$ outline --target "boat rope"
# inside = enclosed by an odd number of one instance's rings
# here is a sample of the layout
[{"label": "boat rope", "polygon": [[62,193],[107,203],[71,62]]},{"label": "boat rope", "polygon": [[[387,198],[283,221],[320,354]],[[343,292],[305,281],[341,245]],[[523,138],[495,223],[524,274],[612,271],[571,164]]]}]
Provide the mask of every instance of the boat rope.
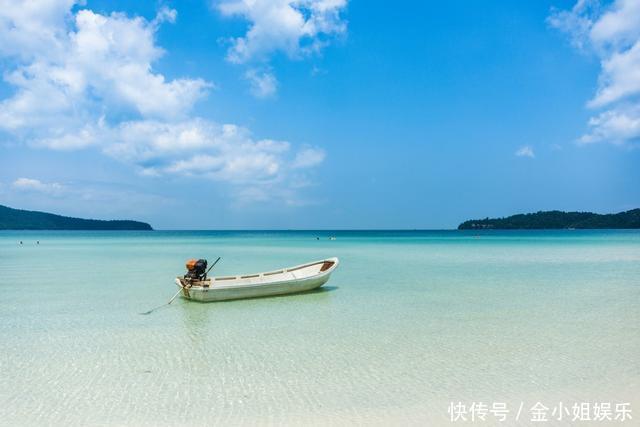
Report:
[{"label": "boat rope", "polygon": [[142,315],[148,315],[160,308],[170,305],[180,293],[186,290],[188,296],[188,290],[187,290],[190,285],[186,286],[181,283],[181,287],[178,291],[167,303],[154,308],[146,312],[140,313]]}]

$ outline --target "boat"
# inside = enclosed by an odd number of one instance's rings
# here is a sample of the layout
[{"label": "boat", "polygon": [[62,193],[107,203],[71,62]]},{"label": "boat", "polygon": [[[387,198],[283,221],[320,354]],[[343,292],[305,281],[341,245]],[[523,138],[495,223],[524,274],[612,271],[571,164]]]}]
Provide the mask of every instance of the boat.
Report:
[{"label": "boat", "polygon": [[334,257],[273,271],[235,276],[210,277],[203,280],[191,281],[181,277],[175,278],[175,283],[182,291],[182,296],[187,299],[203,302],[208,302],[282,295],[299,293],[319,288],[327,282],[339,263],[338,258]]}]

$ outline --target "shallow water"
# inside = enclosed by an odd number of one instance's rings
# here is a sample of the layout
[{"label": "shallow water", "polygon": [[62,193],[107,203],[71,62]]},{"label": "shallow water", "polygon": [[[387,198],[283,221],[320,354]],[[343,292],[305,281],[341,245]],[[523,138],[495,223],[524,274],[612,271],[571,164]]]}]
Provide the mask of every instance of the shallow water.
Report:
[{"label": "shallow water", "polygon": [[[0,323],[1,355],[0,425],[164,425],[345,424],[449,424],[449,402],[523,402],[526,408],[539,401],[547,404],[583,402],[631,402],[635,423],[640,417],[640,232],[629,231],[422,232],[0,232]],[[223,258],[214,271],[218,274],[252,273],[334,256],[339,256],[341,264],[322,291],[293,296],[204,304],[180,300],[147,316],[138,314],[167,301],[176,290],[171,279],[182,272],[187,257]],[[530,424],[528,415],[509,424]]]}]

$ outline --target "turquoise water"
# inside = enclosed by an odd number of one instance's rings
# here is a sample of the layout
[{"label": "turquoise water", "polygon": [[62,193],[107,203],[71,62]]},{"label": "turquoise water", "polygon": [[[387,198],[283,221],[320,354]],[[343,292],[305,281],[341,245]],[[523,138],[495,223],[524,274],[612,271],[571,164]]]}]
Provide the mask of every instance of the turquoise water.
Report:
[{"label": "turquoise water", "polygon": [[[450,401],[523,404],[587,401],[631,402],[635,423],[640,417],[640,232],[620,231],[433,232],[0,232],[0,322],[1,356],[0,425],[208,425],[357,424],[450,425],[447,409]],[[323,291],[294,296],[205,304],[180,300],[147,316],[138,314],[167,301],[174,293],[173,277],[182,274],[186,258],[223,256],[215,270],[217,274],[252,273],[337,255],[342,262]],[[509,425],[529,423],[524,418]]]}]

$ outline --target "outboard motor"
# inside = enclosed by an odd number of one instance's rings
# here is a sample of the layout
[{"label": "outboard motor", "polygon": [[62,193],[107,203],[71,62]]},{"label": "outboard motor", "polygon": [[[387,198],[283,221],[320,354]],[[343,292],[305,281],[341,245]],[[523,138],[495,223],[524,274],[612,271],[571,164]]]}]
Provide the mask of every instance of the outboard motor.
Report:
[{"label": "outboard motor", "polygon": [[206,280],[207,272],[207,259],[191,259],[186,262],[187,273],[184,276],[185,279],[191,281],[202,281]]}]

